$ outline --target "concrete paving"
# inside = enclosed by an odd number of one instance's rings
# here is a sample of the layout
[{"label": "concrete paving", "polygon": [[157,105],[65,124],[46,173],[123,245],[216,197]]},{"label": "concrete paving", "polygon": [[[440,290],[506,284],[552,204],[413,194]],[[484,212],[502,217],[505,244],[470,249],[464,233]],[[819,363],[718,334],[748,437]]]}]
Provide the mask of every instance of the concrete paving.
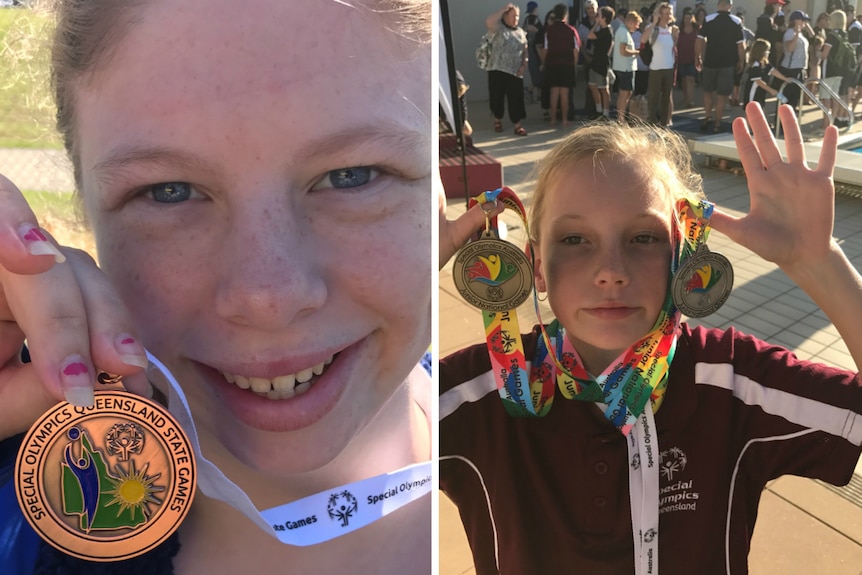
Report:
[{"label": "concrete paving", "polygon": [[[828,488],[813,480],[786,476],[769,485],[762,498],[749,561],[751,574],[782,575],[862,575],[862,502],[848,489]],[[820,310],[778,268],[732,242],[716,231],[710,237],[710,249],[724,253],[733,263],[736,276],[734,290],[726,305],[712,316],[699,320],[703,325],[722,327],[732,324],[752,334],[793,349],[799,356],[853,370],[857,369],[836,330]],[[528,106],[528,118],[523,124],[530,134],[526,137],[514,136],[509,122],[501,135],[492,131],[486,103],[470,103],[475,145],[497,158],[504,165],[504,183],[516,190],[529,207],[534,177],[531,173],[536,161],[564,136],[562,129],[550,130],[541,119],[541,111],[536,103]],[[440,273],[440,351],[441,357],[483,339],[481,314],[463,301],[453,286],[450,263]],[[455,507],[441,493],[440,518],[440,575],[474,574],[469,548]],[[695,154],[708,197],[723,209],[742,214],[748,209],[748,192],[744,176],[708,167],[709,157]],[[862,200],[842,195],[836,198],[835,235],[856,267],[862,269]],[[522,225],[509,211],[502,216],[514,244],[522,246],[525,238]],[[537,322],[530,301],[518,310],[523,330]],[[691,109],[677,115],[676,124],[692,126],[703,110]],[[448,214],[451,219],[464,211],[464,201],[449,199]],[[853,484],[862,480],[862,466],[858,466]],[[550,310],[543,309],[543,318],[550,317]],[[700,134],[692,133],[686,136],[700,139]],[[732,115],[740,115],[741,109],[735,108]]]}]

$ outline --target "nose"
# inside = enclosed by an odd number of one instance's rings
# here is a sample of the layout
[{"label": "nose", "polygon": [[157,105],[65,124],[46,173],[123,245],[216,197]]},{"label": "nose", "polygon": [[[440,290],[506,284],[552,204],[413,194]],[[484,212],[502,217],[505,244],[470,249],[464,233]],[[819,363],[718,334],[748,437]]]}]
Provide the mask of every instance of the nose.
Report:
[{"label": "nose", "polygon": [[281,329],[323,307],[327,297],[327,286],[315,255],[319,247],[315,235],[305,228],[301,214],[297,214],[282,193],[280,202],[248,202],[231,210],[221,245],[221,253],[213,254],[221,271],[216,298],[216,312],[230,322],[267,331]]},{"label": "nose", "polygon": [[615,286],[624,286],[628,284],[630,279],[624,257],[623,251],[619,245],[611,245],[601,248],[598,255],[597,268],[595,276],[595,281],[596,285],[604,287]]}]

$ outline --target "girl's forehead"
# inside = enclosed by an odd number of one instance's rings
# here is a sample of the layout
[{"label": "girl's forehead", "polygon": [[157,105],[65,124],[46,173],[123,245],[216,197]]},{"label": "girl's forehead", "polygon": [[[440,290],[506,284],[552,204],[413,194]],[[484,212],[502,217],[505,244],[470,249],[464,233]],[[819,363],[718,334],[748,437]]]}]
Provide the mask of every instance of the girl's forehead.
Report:
[{"label": "girl's forehead", "polygon": [[670,213],[672,205],[671,191],[666,183],[656,176],[655,167],[641,162],[614,157],[595,156],[588,158],[582,158],[566,166],[561,166],[551,179],[551,184],[547,190],[549,203],[561,205],[590,204],[601,205],[604,200],[621,202],[632,206],[632,211],[640,211],[644,206],[648,205]]}]

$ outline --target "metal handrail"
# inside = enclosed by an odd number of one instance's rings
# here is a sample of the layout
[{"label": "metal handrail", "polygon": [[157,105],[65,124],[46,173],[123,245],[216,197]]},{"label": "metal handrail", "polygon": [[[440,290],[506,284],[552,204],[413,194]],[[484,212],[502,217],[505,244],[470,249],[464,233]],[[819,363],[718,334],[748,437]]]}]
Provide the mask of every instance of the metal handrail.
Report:
[{"label": "metal handrail", "polygon": [[[787,85],[791,83],[799,87],[801,92],[808,96],[820,109],[829,120],[831,126],[833,123],[833,114],[811,90],[809,90],[805,83],[795,78],[789,78],[783,82],[778,92],[779,95],[783,95],[784,90]],[[849,107],[828,85],[824,83],[822,79],[812,79],[806,83],[816,84],[823,89],[847,111],[850,118],[846,129],[849,130],[853,122],[853,115]],[[781,127],[781,123],[776,110],[775,135],[777,139],[780,135]],[[802,108],[802,100],[800,96],[800,103],[797,112],[799,122],[801,126]]]}]

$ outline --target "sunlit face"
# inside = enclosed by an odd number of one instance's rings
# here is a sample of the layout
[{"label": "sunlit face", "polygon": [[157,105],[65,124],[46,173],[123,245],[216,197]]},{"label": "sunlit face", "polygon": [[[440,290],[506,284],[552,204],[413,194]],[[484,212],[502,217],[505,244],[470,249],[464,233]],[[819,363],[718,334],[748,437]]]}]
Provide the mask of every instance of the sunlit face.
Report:
[{"label": "sunlit face", "polygon": [[633,33],[638,29],[639,25],[637,21],[633,20],[626,20],[626,26],[630,33]]},{"label": "sunlit face", "polygon": [[671,9],[668,7],[664,7],[660,9],[659,15],[661,23],[665,23],[669,22],[671,14]]},{"label": "sunlit face", "polygon": [[597,11],[596,8],[591,5],[588,5],[585,10],[586,14],[590,20],[595,20],[597,15]]},{"label": "sunlit face", "polygon": [[599,373],[615,358],[653,328],[665,298],[671,255],[670,206],[664,193],[645,181],[642,171],[631,164],[617,161],[584,159],[559,172],[548,191],[539,222],[540,240],[536,270],[537,288],[547,292],[550,305],[587,366],[594,373]]},{"label": "sunlit face", "polygon": [[520,19],[519,12],[519,8],[513,8],[504,13],[503,18],[507,26],[512,27],[517,26]]},{"label": "sunlit face", "polygon": [[239,7],[231,0],[156,1],[146,5],[111,59],[77,95],[77,124],[86,208],[96,233],[101,263],[131,309],[148,348],[170,366],[191,400],[199,431],[225,444],[236,457],[254,466],[292,472],[316,468],[334,459],[380,410],[419,359],[430,342],[430,48],[403,37],[395,18],[332,0],[303,3],[309,22],[341,22],[335,34],[314,26],[293,26],[287,38],[284,23],[294,20],[296,5],[280,0],[248,0]]}]

